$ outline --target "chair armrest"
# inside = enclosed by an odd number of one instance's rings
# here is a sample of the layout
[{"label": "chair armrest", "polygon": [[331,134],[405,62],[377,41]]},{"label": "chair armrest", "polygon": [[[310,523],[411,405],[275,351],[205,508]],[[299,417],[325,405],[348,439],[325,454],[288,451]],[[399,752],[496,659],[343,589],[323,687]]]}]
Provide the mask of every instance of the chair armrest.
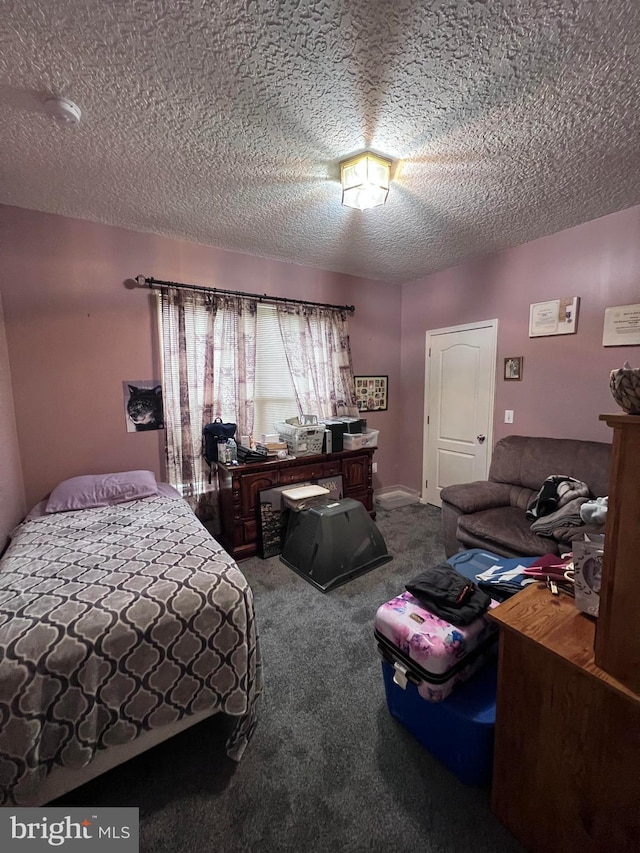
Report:
[{"label": "chair armrest", "polygon": [[491,481],[476,481],[471,483],[451,485],[442,489],[440,493],[441,500],[455,507],[463,513],[471,513],[502,506],[511,506],[512,485],[504,483],[495,483]]}]

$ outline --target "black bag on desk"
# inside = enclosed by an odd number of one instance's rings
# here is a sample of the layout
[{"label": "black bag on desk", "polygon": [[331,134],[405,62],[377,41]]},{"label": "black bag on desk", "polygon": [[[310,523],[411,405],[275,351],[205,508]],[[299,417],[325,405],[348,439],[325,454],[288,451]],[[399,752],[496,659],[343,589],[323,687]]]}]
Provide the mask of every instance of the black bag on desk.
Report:
[{"label": "black bag on desk", "polygon": [[210,465],[218,461],[218,444],[226,442],[229,439],[234,437],[237,429],[237,425],[233,423],[223,423],[221,418],[216,418],[213,423],[207,424],[203,429],[203,455],[208,464]]}]

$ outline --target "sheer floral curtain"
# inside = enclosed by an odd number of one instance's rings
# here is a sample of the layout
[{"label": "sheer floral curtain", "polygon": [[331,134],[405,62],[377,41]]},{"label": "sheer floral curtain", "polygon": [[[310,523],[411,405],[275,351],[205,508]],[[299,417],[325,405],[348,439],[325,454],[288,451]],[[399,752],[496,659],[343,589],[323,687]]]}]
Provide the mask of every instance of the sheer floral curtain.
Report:
[{"label": "sheer floral curtain", "polygon": [[346,414],[356,416],[358,411],[354,385],[347,316],[346,312],[321,307],[280,304],[277,309],[281,333],[288,364],[301,413],[318,414],[327,417]]},{"label": "sheer floral curtain", "polygon": [[189,502],[203,521],[217,520],[217,498],[215,477],[209,484],[209,468],[202,455],[202,427],[217,417],[238,424],[238,434],[252,433],[253,427],[253,403],[255,374],[256,300],[175,288],[163,288],[161,292],[161,322],[167,466],[169,481]]}]

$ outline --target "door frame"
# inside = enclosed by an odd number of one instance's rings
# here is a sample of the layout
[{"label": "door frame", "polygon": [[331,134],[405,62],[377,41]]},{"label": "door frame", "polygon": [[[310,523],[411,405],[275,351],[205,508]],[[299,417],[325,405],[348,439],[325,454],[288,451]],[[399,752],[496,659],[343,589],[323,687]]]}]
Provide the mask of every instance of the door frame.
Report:
[{"label": "door frame", "polygon": [[430,360],[431,338],[439,335],[469,331],[482,328],[489,328],[493,330],[492,341],[492,357],[494,368],[490,376],[489,398],[490,402],[490,413],[486,439],[488,446],[485,477],[487,477],[491,461],[493,446],[493,437],[495,414],[495,396],[496,392],[498,319],[495,319],[430,330],[426,331],[425,361],[424,407],[423,412],[423,456],[421,494],[420,503],[427,504],[426,496],[428,473],[427,469],[429,436],[428,409],[430,390]]}]

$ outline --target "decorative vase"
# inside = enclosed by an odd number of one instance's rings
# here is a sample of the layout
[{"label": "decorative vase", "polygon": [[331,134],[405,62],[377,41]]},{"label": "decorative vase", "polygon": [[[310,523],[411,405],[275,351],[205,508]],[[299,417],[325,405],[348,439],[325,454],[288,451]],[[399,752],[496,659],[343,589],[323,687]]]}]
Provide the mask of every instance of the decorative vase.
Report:
[{"label": "decorative vase", "polygon": [[640,415],[640,368],[631,368],[628,362],[624,362],[623,368],[611,371],[610,378],[610,387],[612,395],[617,404],[628,414],[635,415]]}]

